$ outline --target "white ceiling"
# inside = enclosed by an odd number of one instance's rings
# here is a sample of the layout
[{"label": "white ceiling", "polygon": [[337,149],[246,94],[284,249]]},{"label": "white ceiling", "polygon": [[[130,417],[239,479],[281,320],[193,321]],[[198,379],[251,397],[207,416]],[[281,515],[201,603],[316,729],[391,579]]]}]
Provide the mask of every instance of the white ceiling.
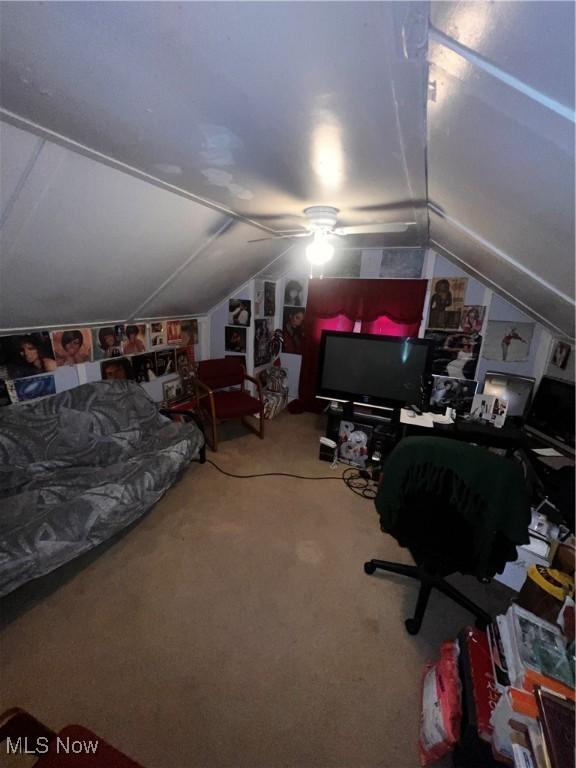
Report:
[{"label": "white ceiling", "polygon": [[302,226],[301,210],[311,204],[333,204],[341,210],[340,225],[415,221],[403,234],[366,239],[367,245],[415,245],[427,242],[428,229],[438,248],[467,264],[549,326],[573,336],[574,6],[570,3],[521,3],[327,2],[11,2],[1,3],[0,100],[3,118],[1,210],[3,231],[0,327],[6,328],[204,312],[283,252],[287,241],[246,242],[267,233]]}]

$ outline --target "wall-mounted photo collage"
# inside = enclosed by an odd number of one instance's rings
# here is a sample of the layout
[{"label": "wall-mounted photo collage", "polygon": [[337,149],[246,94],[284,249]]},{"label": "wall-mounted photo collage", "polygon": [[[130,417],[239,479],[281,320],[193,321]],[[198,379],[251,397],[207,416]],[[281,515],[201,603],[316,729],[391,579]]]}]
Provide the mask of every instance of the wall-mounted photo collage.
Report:
[{"label": "wall-mounted photo collage", "polygon": [[[186,356],[187,366],[182,368],[184,374],[194,369],[195,347],[198,341],[198,321],[194,319],[128,324],[112,324],[96,327],[82,327],[55,331],[39,330],[28,333],[0,337],[0,406],[45,396],[56,392],[55,372],[59,367],[79,365],[92,362],[100,362],[101,379],[128,379],[140,382],[150,381],[161,376],[178,373],[176,354]],[[156,346],[167,348],[155,350]]]}]

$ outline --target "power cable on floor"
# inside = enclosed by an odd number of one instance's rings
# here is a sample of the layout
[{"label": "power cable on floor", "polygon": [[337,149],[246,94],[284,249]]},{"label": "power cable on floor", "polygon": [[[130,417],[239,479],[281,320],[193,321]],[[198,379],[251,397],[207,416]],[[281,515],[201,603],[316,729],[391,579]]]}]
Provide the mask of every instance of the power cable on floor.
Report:
[{"label": "power cable on floor", "polygon": [[367,499],[373,499],[376,497],[377,485],[371,478],[367,470],[362,470],[352,467],[347,467],[341,476],[305,476],[291,473],[277,472],[272,472],[242,475],[231,473],[225,470],[220,467],[210,459],[206,459],[206,463],[211,465],[221,473],[226,476],[238,479],[250,479],[264,477],[287,477],[304,480],[336,480],[343,481],[349,489],[353,491],[355,494]]}]

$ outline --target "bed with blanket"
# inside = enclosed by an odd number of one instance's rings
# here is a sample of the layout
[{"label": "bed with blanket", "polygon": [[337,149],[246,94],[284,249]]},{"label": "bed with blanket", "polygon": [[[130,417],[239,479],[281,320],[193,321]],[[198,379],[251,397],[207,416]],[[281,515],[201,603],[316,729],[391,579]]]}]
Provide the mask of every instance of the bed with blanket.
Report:
[{"label": "bed with blanket", "polygon": [[101,543],[145,514],[178,478],[189,464],[204,457],[204,435],[195,422],[172,421],[137,383],[125,381],[104,381],[84,385],[41,400],[0,409],[0,597],[7,594],[29,580],[43,575]]}]

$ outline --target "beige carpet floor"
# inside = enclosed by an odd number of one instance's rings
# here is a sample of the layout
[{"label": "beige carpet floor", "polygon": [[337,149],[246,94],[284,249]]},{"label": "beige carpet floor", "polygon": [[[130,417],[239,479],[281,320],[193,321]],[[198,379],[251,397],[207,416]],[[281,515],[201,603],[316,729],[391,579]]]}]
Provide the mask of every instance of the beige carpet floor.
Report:
[{"label": "beige carpet floor", "polygon": [[[87,726],[150,768],[416,768],[422,667],[445,638],[453,638],[470,616],[440,595],[434,595],[419,637],[408,636],[403,625],[415,605],[416,584],[397,576],[365,576],[362,563],[372,557],[409,561],[409,555],[380,531],[373,503],[356,496],[340,482],[308,481],[277,477],[245,480],[226,478],[209,465],[195,465],[138,526],[94,556],[28,586],[3,603],[9,616],[0,635],[1,707],[22,706],[56,729],[73,722]],[[265,440],[231,426],[218,454],[207,454],[228,471],[240,473],[278,471],[317,475],[339,474],[317,459],[321,417],[283,414],[269,424]],[[488,609],[501,609],[510,595],[505,588],[462,577],[452,580]]]}]

